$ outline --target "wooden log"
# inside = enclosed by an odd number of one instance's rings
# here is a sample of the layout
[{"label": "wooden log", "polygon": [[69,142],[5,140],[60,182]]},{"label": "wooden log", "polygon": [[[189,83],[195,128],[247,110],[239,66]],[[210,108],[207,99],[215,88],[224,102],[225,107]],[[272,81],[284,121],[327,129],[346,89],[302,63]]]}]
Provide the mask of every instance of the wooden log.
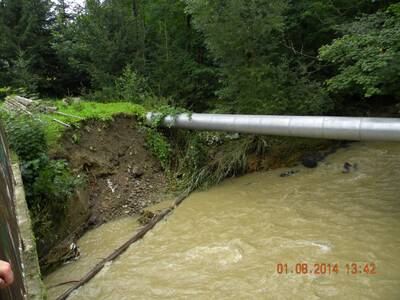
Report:
[{"label": "wooden log", "polygon": [[106,258],[101,261],[80,280],[66,291],[60,296],[55,300],[64,300],[68,298],[71,293],[91,280],[97,274],[102,270],[107,263],[113,261],[123,253],[135,242],[143,238],[146,234],[149,231],[158,223],[162,220],[168,215],[186,199],[190,195],[191,190],[187,190],[175,200],[174,205],[166,209],[160,214],[156,216],[146,225],[130,239],[116,250],[110,255]]},{"label": "wooden log", "polygon": [[11,96],[7,96],[6,99],[7,101],[7,99],[11,99],[16,101],[20,103],[25,106],[29,106],[33,104],[35,102],[32,100],[21,96],[15,95]]},{"label": "wooden log", "polygon": [[26,106],[20,103],[19,102],[12,99],[7,99],[5,103],[10,110],[18,111],[31,115],[33,114],[28,110]]},{"label": "wooden log", "polygon": [[45,106],[45,109],[48,113],[48,111],[53,112],[58,111],[58,108],[55,106]]},{"label": "wooden log", "polygon": [[27,106],[26,106],[19,102],[12,99],[6,100],[7,103],[10,103],[15,106],[18,107],[25,109],[27,109]]}]

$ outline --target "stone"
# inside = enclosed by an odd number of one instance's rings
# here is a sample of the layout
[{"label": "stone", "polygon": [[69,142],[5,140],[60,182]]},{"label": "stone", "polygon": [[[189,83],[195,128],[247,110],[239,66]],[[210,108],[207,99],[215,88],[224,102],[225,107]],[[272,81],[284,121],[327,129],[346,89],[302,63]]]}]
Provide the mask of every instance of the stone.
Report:
[{"label": "stone", "polygon": [[316,160],[312,158],[304,158],[302,161],[302,165],[307,168],[315,168],[319,165],[318,164],[317,160]]},{"label": "stone", "polygon": [[135,178],[140,178],[144,173],[145,172],[141,169],[137,167],[133,167],[131,170],[131,175]]}]

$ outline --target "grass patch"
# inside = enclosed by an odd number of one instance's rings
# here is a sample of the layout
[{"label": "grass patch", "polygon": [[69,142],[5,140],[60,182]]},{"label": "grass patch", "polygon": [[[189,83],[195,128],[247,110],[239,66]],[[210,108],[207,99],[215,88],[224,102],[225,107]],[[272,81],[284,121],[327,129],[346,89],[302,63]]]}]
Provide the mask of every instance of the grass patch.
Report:
[{"label": "grass patch", "polygon": [[[56,106],[59,112],[61,112],[79,117],[83,119],[96,119],[104,121],[112,120],[115,115],[124,114],[144,118],[146,111],[141,105],[125,102],[104,103],[90,102],[79,102],[66,106],[60,101],[53,101],[46,103],[49,106]],[[64,116],[57,114],[42,114],[39,118],[47,123],[45,127],[46,133],[46,137],[49,148],[53,149],[57,147],[58,141],[66,128],[60,124],[59,124],[51,120],[54,118],[74,126],[79,126],[79,122],[83,120],[77,118]]]}]

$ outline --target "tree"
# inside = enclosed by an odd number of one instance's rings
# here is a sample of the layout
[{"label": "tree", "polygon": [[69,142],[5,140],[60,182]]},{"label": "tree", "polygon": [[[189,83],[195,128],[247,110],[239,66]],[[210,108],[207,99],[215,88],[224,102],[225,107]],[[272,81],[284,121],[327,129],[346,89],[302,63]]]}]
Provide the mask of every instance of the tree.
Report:
[{"label": "tree", "polygon": [[143,67],[143,60],[140,51],[141,39],[136,20],[135,14],[132,9],[132,0],[127,0],[121,1],[109,0],[102,2],[95,0],[88,0],[86,6],[85,12],[77,16],[75,20],[57,37],[57,42],[54,46],[60,58],[69,62],[70,66],[82,74],[87,74],[91,82],[91,87],[95,89],[100,89],[103,87],[112,87],[115,78],[121,74],[125,66],[129,63],[134,63],[135,67],[139,68]]},{"label": "tree", "polygon": [[202,35],[193,28],[190,15],[185,14],[185,4],[179,0],[172,1],[166,0],[155,0],[146,2],[145,8],[147,35],[146,41],[148,62],[146,70],[146,74],[149,78],[154,91],[161,96],[173,98],[174,104],[194,109],[192,110],[201,111],[209,108],[208,100],[215,98],[215,93],[218,83],[218,71],[209,54],[206,49]]},{"label": "tree", "polygon": [[400,77],[400,4],[393,4],[388,8],[363,17],[346,27],[344,36],[335,40],[329,45],[323,46],[320,50],[320,58],[335,65],[338,71],[336,75],[327,80],[327,87],[330,92],[335,93],[361,94],[366,98],[377,95],[389,95],[400,96],[400,89],[398,85]]},{"label": "tree", "polygon": [[[21,67],[21,53],[23,53],[24,65],[24,70],[31,73],[33,78],[37,78],[40,89],[44,90],[48,87],[52,79],[48,73],[52,60],[50,59],[52,55],[50,46],[51,38],[50,28],[51,24],[50,11],[51,5],[48,0],[4,0],[0,2],[0,26],[1,30],[0,41],[0,61],[3,68],[0,65],[1,78],[2,80],[1,85],[14,85],[19,82],[18,75],[14,71]],[[28,86],[32,89],[37,84]],[[21,75],[26,77],[26,74]]]},{"label": "tree", "polygon": [[290,6],[289,1],[246,0],[216,1],[186,0],[188,13],[192,14],[195,27],[204,35],[207,47],[211,53],[221,69],[223,88],[216,92],[220,98],[220,109],[246,113],[298,113],[317,114],[325,112],[331,108],[331,103],[318,83],[310,81],[298,61],[292,59],[287,50],[282,44],[282,37],[286,28],[286,20],[285,16]]}]

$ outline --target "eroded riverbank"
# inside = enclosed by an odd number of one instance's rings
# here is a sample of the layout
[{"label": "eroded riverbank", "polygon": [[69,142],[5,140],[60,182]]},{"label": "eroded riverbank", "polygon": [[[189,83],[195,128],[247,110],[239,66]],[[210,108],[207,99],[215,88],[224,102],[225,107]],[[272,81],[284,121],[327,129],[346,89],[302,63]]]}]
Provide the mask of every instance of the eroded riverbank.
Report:
[{"label": "eroded riverbank", "polygon": [[[398,250],[400,246],[400,206],[398,181],[400,177],[400,144],[355,144],[330,156],[315,169],[296,167],[300,172],[288,177],[279,177],[286,169],[252,174],[229,180],[206,192],[194,193],[167,219],[86,285],[74,294],[70,299],[185,299],[189,297],[196,299],[216,298],[221,299],[286,299],[294,297],[312,299],[397,299],[400,295],[400,278]],[[308,263],[312,272],[314,263],[339,264],[339,271],[324,275],[291,273],[296,263]],[[377,274],[365,274],[362,267],[361,273],[349,274],[345,264],[356,265],[375,264]],[[109,239],[105,231],[88,248],[89,253]],[[280,263],[289,265],[289,274],[278,275],[276,266]],[[342,167],[345,162],[357,164],[357,168],[344,175]]]}]

